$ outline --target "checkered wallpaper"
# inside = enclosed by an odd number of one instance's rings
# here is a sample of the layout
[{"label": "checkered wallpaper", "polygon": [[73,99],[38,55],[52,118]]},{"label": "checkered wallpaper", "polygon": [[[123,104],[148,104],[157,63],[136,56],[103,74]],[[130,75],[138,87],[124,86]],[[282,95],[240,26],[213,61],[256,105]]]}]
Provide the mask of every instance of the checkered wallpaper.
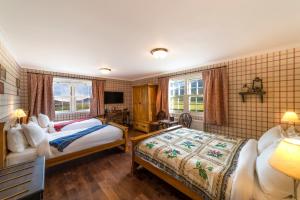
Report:
[{"label": "checkered wallpaper", "polygon": [[[225,62],[197,68],[164,75],[165,76],[175,76],[184,73],[193,73],[200,70],[223,66],[227,66],[229,78],[229,126],[213,126],[205,125],[207,131],[233,136],[252,138],[258,138],[268,129],[281,123],[280,120],[285,111],[292,110],[300,115],[300,48],[294,48],[250,57],[233,60]],[[264,103],[261,103],[258,97],[254,95],[246,96],[246,101],[242,102],[240,95],[238,94],[245,83],[251,86],[252,80],[256,77],[260,77],[263,81],[263,86],[266,93],[264,97]],[[133,84],[157,83],[157,77],[135,81]],[[296,127],[300,130],[300,123],[296,123]],[[201,116],[200,119],[197,123],[201,123]],[[284,128],[288,125],[282,124]]]}]

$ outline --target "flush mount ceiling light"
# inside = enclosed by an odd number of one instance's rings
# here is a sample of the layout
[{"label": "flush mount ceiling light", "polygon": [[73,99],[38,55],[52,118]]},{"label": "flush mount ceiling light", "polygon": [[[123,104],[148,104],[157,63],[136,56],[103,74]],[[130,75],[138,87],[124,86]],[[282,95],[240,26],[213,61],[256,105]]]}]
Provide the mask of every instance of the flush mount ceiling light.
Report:
[{"label": "flush mount ceiling light", "polygon": [[106,67],[102,67],[104,68],[99,68],[100,73],[103,74],[109,74],[111,71],[111,69]]},{"label": "flush mount ceiling light", "polygon": [[167,56],[168,50],[165,48],[156,48],[152,50],[151,49],[151,54],[157,59],[162,59],[166,57]]}]

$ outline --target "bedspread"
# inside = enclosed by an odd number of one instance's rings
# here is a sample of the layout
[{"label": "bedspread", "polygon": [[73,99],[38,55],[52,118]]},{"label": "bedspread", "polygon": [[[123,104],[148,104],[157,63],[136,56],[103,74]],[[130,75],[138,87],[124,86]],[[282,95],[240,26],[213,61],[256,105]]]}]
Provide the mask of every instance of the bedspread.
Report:
[{"label": "bedspread", "polygon": [[154,137],[148,138],[137,145],[135,150],[136,155],[149,162],[161,169],[165,172],[183,183],[197,193],[206,200],[210,200],[225,199],[225,194],[228,179],[235,170],[240,151],[246,142],[246,139],[232,138],[224,136],[186,128],[183,128],[163,133]]}]

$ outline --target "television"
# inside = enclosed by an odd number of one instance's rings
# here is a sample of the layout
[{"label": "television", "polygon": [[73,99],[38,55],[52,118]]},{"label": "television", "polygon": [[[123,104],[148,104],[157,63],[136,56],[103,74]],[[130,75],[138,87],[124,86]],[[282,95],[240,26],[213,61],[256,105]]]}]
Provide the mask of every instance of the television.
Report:
[{"label": "television", "polygon": [[104,94],[104,104],[119,104],[123,103],[123,92],[113,92],[105,91]]}]

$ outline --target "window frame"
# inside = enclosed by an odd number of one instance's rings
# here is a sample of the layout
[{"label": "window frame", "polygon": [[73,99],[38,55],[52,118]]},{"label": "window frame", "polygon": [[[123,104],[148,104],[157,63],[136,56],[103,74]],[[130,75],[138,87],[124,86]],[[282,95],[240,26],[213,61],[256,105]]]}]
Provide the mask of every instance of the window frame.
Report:
[{"label": "window frame", "polygon": [[[55,114],[57,115],[61,114],[80,113],[89,113],[91,108],[91,100],[89,104],[89,109],[79,110],[77,110],[77,104],[76,99],[78,98],[82,98],[87,97],[91,99],[92,97],[92,81],[73,78],[68,78],[54,77],[53,82],[53,84],[58,83],[64,83],[69,85],[70,91],[70,96],[55,96],[54,93],[54,86],[53,89],[53,97],[55,102],[55,97],[70,97],[70,110],[68,111],[56,111],[55,109]],[[90,96],[76,96],[76,85],[80,84],[84,84],[82,83],[90,84],[91,87]]]},{"label": "window frame", "polygon": [[[201,112],[190,111],[189,108],[190,103],[189,101],[189,97],[192,96],[201,96],[201,95],[193,95],[189,94],[190,86],[190,80],[197,79],[202,79],[202,73],[193,73],[195,74],[190,74],[186,75],[173,77],[169,79],[168,99],[169,107],[169,113],[172,114],[179,114],[184,112],[188,112],[189,113],[193,116],[203,116],[204,114],[204,110]],[[171,110],[170,101],[172,97],[171,98],[170,82],[173,81],[177,81],[179,80],[183,80],[184,82],[184,89],[183,102],[184,108],[183,106],[183,111],[177,111]],[[203,93],[202,91],[202,96],[203,98]],[[203,87],[204,89],[204,86]]]},{"label": "window frame", "polygon": [[[185,95],[186,87],[186,83],[185,79],[179,77],[179,78],[174,79],[170,79],[169,83],[168,100],[169,106],[170,104],[171,98],[175,96],[176,98],[175,94],[174,96],[171,96],[170,81],[181,81],[181,79],[184,83],[184,94],[182,95],[177,95],[177,97],[183,96],[183,103],[185,102]],[[184,112],[185,109],[185,105],[183,104],[183,111],[180,111],[170,110],[170,105],[169,108],[169,113],[179,113]]]},{"label": "window frame", "polygon": [[[194,111],[190,111],[190,97],[196,97],[194,98],[201,97],[202,97],[202,101],[204,106],[204,99],[203,101],[204,96],[203,92],[204,88],[204,82],[203,84],[202,74],[199,75],[201,76],[199,79],[199,76],[195,77],[194,76],[192,77],[187,78],[187,90],[186,95],[188,96],[187,99],[188,103],[187,101],[188,106],[187,111],[195,115],[199,114],[197,113],[202,113],[204,112],[204,108],[203,107],[203,111],[198,111],[200,112]],[[196,94],[198,95],[191,94],[191,81],[194,80],[202,80],[202,87],[196,87],[197,89],[202,88],[202,94]]]}]

